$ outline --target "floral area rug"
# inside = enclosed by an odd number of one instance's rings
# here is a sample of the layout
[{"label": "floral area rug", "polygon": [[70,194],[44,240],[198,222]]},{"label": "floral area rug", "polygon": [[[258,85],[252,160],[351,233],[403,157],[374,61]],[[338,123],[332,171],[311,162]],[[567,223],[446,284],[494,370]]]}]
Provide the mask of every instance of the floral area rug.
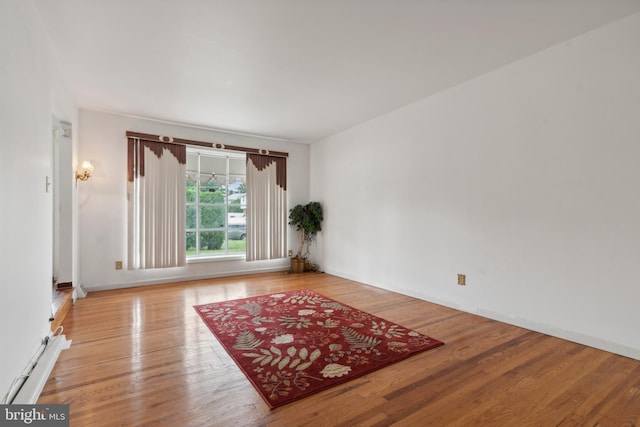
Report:
[{"label": "floral area rug", "polygon": [[272,409],[379,369],[418,353],[445,344],[437,340],[368,313],[361,311],[309,290],[304,289],[294,291],[194,306],[198,314]]}]

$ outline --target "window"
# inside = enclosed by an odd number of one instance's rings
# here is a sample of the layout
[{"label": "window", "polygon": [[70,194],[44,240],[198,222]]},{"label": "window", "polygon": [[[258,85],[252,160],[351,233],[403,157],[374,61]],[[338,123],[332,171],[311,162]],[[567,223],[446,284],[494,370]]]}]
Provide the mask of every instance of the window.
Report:
[{"label": "window", "polygon": [[233,255],[244,255],[246,251],[246,155],[210,150],[187,148],[186,181],[186,254],[188,258]]}]

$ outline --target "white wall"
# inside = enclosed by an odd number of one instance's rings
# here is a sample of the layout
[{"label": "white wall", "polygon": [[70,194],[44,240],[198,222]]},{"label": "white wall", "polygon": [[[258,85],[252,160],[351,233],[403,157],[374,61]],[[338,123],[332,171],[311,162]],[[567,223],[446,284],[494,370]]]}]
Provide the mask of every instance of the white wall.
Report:
[{"label": "white wall", "polygon": [[[186,267],[146,270],[127,270],[127,254],[127,198],[126,173],[127,157],[125,132],[132,131],[170,136],[179,138],[288,152],[288,197],[290,206],[308,201],[309,187],[309,146],[307,145],[212,131],[110,114],[80,110],[80,137],[79,160],[91,160],[95,167],[94,176],[87,181],[78,183],[80,226],[80,279],[84,288],[89,291],[159,283],[172,281],[289,269],[290,259],[250,262],[235,260],[189,263]],[[295,249],[296,236],[291,229],[289,234],[290,248]],[[124,263],[123,270],[115,270],[115,263],[121,259]]]},{"label": "white wall", "polygon": [[[589,33],[314,144],[311,150],[311,198],[324,203],[327,218],[321,234],[322,264],[327,272],[474,312],[640,359],[640,277],[637,273],[640,252],[640,18],[637,14]],[[456,286],[456,273],[467,274],[467,287]]]},{"label": "white wall", "polygon": [[0,128],[2,135],[0,155],[0,302],[0,401],[4,398],[12,382],[27,366],[44,336],[48,334],[50,325],[52,277],[52,194],[45,192],[45,179],[52,176],[53,143],[52,138],[52,116],[75,123],[77,112],[59,75],[57,65],[41,22],[33,5],[22,0],[7,0],[0,2],[0,108]]}]

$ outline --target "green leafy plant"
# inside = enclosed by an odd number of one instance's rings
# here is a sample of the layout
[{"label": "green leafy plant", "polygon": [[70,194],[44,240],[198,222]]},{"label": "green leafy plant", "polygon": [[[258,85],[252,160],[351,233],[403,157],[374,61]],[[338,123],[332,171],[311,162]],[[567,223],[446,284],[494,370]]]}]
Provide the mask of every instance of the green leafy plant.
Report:
[{"label": "green leafy plant", "polygon": [[217,250],[221,248],[224,241],[224,233],[220,231],[208,231],[201,233],[201,240],[200,244],[202,249]]},{"label": "green leafy plant", "polygon": [[301,243],[295,258],[301,259],[306,258],[310,252],[310,243],[316,238],[317,233],[321,231],[321,224],[323,220],[323,211],[320,202],[311,202],[305,205],[298,205],[289,210],[289,225],[295,227],[297,231],[301,231]]}]

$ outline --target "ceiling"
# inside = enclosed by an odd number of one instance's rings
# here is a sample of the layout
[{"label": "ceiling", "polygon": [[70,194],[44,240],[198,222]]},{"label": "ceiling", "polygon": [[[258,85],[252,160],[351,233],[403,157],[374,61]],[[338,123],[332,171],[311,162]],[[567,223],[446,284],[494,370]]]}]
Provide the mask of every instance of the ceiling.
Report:
[{"label": "ceiling", "polygon": [[640,10],[640,0],[262,0],[34,0],[50,37],[64,77],[80,108],[118,113],[303,142],[312,142],[426,97]]}]

